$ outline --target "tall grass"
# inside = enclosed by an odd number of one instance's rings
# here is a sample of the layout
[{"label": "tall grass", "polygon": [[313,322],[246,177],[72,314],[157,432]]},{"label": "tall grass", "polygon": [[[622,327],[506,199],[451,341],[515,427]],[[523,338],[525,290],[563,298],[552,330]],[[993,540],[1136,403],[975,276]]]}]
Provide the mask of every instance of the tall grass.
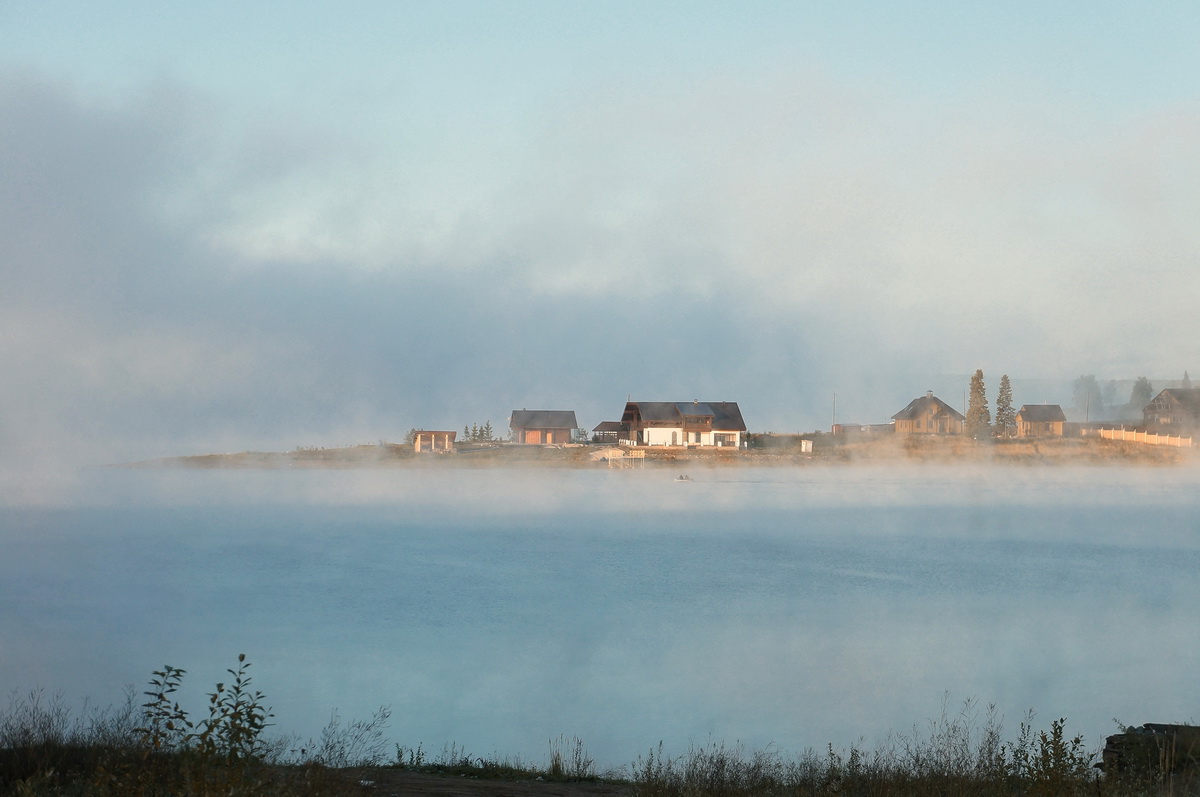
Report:
[{"label": "tall grass", "polygon": [[[253,685],[244,655],[209,694],[207,717],[193,719],[176,699],[186,671],[168,666],[154,672],[141,704],[130,689],[121,705],[100,709],[87,704],[75,715],[58,695],[41,691],[11,695],[8,707],[0,711],[0,794],[97,796],[334,795],[366,778],[366,773],[405,769],[457,777],[583,781],[600,779],[591,756],[578,737],[551,738],[547,764],[533,767],[517,760],[473,756],[454,742],[430,758],[422,748],[396,746],[393,760],[384,760],[390,710],[383,706],[368,720],[344,722],[335,712],[319,738],[300,745],[295,738],[267,739],[272,713]],[[1200,795],[1200,780],[1189,767],[1139,766],[1122,772],[1100,773],[1081,736],[1069,736],[1063,719],[1052,720],[1048,729],[1036,730],[1032,713],[1021,722],[1015,739],[1006,742],[1002,722],[992,705],[983,710],[970,700],[952,712],[945,701],[937,717],[904,733],[894,733],[873,750],[861,744],[789,755],[774,749],[754,750],[718,742],[695,746],[680,756],[667,755],[662,743],[634,761],[629,769],[603,775],[639,797],[748,797],[752,795],[861,795],[865,797],[1080,795],[1148,797]],[[1165,750],[1157,758],[1168,762],[1173,751]]]},{"label": "tall grass", "polygon": [[893,734],[875,750],[856,745],[842,751],[830,745],[822,754],[811,750],[790,758],[772,749],[753,751],[720,743],[694,747],[678,757],[664,756],[662,744],[635,760],[631,773],[638,797],[749,797],[753,795],[786,795],[796,797],[837,794],[867,797],[1009,797],[1026,794],[1032,797],[1200,795],[1200,780],[1194,772],[1167,773],[1159,769],[1103,774],[1094,765],[1097,755],[1087,750],[1081,736],[1068,737],[1063,719],[1053,720],[1047,730],[1034,731],[1032,712],[1021,724],[1016,740],[1004,742],[1002,723],[991,705],[981,722],[974,701],[967,701],[958,713],[943,712],[934,720],[905,734]]}]

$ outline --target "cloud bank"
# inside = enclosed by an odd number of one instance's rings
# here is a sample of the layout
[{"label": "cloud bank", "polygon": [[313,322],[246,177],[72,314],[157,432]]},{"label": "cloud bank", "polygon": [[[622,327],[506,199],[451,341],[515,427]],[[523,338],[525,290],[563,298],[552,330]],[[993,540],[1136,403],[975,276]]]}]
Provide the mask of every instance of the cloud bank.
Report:
[{"label": "cloud bank", "polygon": [[[0,445],[7,456],[69,455],[99,461],[217,450],[398,440],[410,426],[455,428],[489,419],[501,429],[513,407],[572,407],[586,426],[617,416],[627,397],[738,400],[753,430],[795,431],[827,426],[833,392],[843,419],[883,422],[938,376],[984,371],[1033,378],[1174,376],[1200,359],[1191,298],[1200,290],[1200,236],[1192,222],[1200,208],[1200,105],[1177,104],[1119,118],[1097,118],[1069,102],[996,88],[963,98],[900,96],[887,82],[852,83],[812,67],[779,66],[750,73],[613,79],[546,97],[519,128],[449,128],[440,140],[407,151],[300,114],[248,122],[196,88],[165,82],[102,99],[70,82],[9,65],[0,69],[0,369]],[[1018,394],[1016,401],[1070,400]]]}]

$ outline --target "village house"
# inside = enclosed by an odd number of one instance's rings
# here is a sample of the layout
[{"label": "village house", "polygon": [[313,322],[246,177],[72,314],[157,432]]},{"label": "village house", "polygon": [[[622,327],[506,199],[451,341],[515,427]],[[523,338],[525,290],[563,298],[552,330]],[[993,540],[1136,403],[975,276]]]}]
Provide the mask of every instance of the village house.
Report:
[{"label": "village house", "polygon": [[628,428],[617,421],[603,421],[593,428],[592,433],[592,438],[594,442],[615,445],[619,444],[621,440],[628,437]]},{"label": "village house", "polygon": [[1066,420],[1065,414],[1059,405],[1023,405],[1016,415],[1017,438],[1055,436],[1064,436]]},{"label": "village house", "polygon": [[964,434],[965,417],[947,404],[933,395],[932,391],[928,391],[926,395],[913,400],[904,409],[892,416],[895,423],[895,434],[928,434],[933,435]]},{"label": "village house", "polygon": [[577,428],[575,411],[553,410],[522,410],[513,410],[510,420],[510,426],[513,441],[523,444],[561,445],[572,441],[573,434]]},{"label": "village house", "polygon": [[1187,433],[1200,430],[1200,388],[1167,388],[1159,392],[1143,410],[1144,425],[1150,430],[1174,434]]},{"label": "village house", "polygon": [[885,424],[869,424],[835,423],[831,426],[831,434],[853,440],[882,435],[892,435],[895,431],[895,424],[890,422]]},{"label": "village house", "polygon": [[705,402],[694,400],[690,402],[628,402],[620,422],[605,422],[596,427],[594,431],[598,438],[602,435],[607,439],[615,435],[619,444],[644,445],[720,447],[740,448],[743,444],[746,427],[737,402]]}]

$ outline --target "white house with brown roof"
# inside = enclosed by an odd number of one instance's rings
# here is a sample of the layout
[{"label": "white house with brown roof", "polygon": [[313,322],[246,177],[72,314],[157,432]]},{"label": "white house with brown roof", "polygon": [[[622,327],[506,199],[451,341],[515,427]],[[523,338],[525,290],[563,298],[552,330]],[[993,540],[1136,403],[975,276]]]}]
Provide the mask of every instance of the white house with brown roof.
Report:
[{"label": "white house with brown roof", "polygon": [[727,447],[740,448],[744,441],[746,426],[736,402],[718,402],[693,400],[689,402],[627,402],[620,424],[621,439],[631,444],[641,445]]}]

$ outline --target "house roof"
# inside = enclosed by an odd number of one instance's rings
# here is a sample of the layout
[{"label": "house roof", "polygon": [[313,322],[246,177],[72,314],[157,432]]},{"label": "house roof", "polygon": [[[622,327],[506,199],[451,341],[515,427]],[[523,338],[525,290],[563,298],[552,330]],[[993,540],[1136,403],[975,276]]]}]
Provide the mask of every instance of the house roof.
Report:
[{"label": "house roof", "polygon": [[964,416],[945,402],[929,393],[910,402],[904,409],[892,416],[893,420],[913,420],[928,414],[946,414],[957,420],[966,420]]},{"label": "house roof", "polygon": [[574,411],[546,410],[513,410],[510,420],[510,428],[544,428],[561,429],[559,428],[573,429],[578,428]]},{"label": "house roof", "polygon": [[621,432],[625,427],[625,425],[618,421],[603,421],[593,428],[592,432]]},{"label": "house roof", "polygon": [[1173,406],[1177,406],[1189,412],[1200,414],[1200,388],[1168,388],[1162,390],[1147,407],[1151,407],[1162,400]]},{"label": "house roof", "polygon": [[1059,405],[1023,405],[1017,414],[1025,421],[1030,422],[1066,422],[1065,414]]},{"label": "house roof", "polygon": [[661,421],[682,423],[685,416],[696,417],[711,417],[713,431],[746,431],[746,426],[736,402],[703,402],[696,400],[683,402],[628,402],[623,420],[630,419],[634,408],[643,421]]}]

